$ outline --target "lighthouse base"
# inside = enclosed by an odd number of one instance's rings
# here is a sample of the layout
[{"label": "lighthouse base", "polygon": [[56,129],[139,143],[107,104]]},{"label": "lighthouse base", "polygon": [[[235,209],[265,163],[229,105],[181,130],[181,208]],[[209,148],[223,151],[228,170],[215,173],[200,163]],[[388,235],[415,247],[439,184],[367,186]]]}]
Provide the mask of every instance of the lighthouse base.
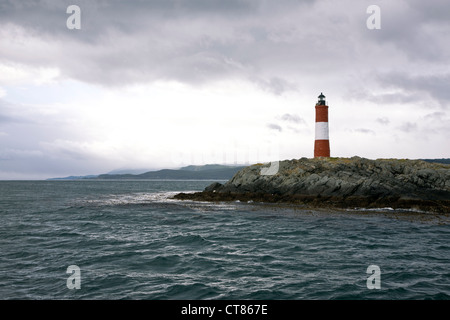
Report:
[{"label": "lighthouse base", "polygon": [[314,153],[314,157],[330,157],[330,149],[329,140],[315,140]]}]

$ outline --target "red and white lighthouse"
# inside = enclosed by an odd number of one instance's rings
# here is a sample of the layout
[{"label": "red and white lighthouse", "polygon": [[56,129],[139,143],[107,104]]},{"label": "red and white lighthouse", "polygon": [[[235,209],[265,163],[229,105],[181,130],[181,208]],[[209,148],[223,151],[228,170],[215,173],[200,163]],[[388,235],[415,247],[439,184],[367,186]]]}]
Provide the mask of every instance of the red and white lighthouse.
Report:
[{"label": "red and white lighthouse", "polygon": [[319,101],[317,102],[315,107],[316,111],[315,130],[315,138],[314,153],[314,157],[330,157],[329,135],[328,118],[328,107],[326,104],[325,97],[322,92],[318,97]]}]

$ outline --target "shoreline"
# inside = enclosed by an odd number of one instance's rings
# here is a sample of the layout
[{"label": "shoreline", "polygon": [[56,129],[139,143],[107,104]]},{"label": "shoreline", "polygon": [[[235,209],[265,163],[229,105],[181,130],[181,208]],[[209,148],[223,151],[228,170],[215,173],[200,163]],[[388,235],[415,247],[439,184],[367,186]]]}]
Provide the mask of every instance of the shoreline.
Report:
[{"label": "shoreline", "polygon": [[410,210],[436,214],[450,214],[450,200],[433,200],[423,199],[405,198],[397,196],[378,198],[371,196],[351,196],[346,198],[333,196],[300,195],[296,194],[292,195],[284,195],[257,193],[231,193],[233,192],[220,193],[212,191],[199,191],[201,192],[187,193],[182,192],[173,196],[173,199],[182,200],[202,201],[213,202],[254,202],[284,205],[295,205],[307,209],[353,209],[358,208],[362,210],[390,208],[394,210]]}]

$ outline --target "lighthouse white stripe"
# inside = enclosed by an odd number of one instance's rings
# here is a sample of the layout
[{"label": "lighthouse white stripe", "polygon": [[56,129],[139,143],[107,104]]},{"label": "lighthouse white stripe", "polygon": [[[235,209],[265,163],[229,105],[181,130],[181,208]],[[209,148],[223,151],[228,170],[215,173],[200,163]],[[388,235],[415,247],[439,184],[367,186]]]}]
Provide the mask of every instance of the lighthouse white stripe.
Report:
[{"label": "lighthouse white stripe", "polygon": [[316,122],[315,125],[315,140],[329,140],[329,135],[328,122]]}]

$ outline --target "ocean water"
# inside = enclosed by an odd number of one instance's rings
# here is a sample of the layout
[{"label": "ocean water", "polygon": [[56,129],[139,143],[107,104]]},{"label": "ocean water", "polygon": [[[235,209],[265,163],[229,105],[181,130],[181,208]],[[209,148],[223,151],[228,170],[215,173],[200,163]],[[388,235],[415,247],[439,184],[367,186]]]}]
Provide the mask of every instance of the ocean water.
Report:
[{"label": "ocean water", "polygon": [[[448,215],[437,215],[421,212],[400,212],[388,208],[376,211],[360,209],[336,211],[303,209],[298,207],[270,205],[257,203],[210,203],[170,200],[177,191],[200,191],[212,181],[0,181],[0,299],[326,299],[450,299],[450,220]],[[67,268],[72,265],[79,267],[79,277],[70,283],[80,282],[80,289],[69,289]],[[373,275],[366,270],[371,264],[379,267],[379,288],[369,289]]]}]

